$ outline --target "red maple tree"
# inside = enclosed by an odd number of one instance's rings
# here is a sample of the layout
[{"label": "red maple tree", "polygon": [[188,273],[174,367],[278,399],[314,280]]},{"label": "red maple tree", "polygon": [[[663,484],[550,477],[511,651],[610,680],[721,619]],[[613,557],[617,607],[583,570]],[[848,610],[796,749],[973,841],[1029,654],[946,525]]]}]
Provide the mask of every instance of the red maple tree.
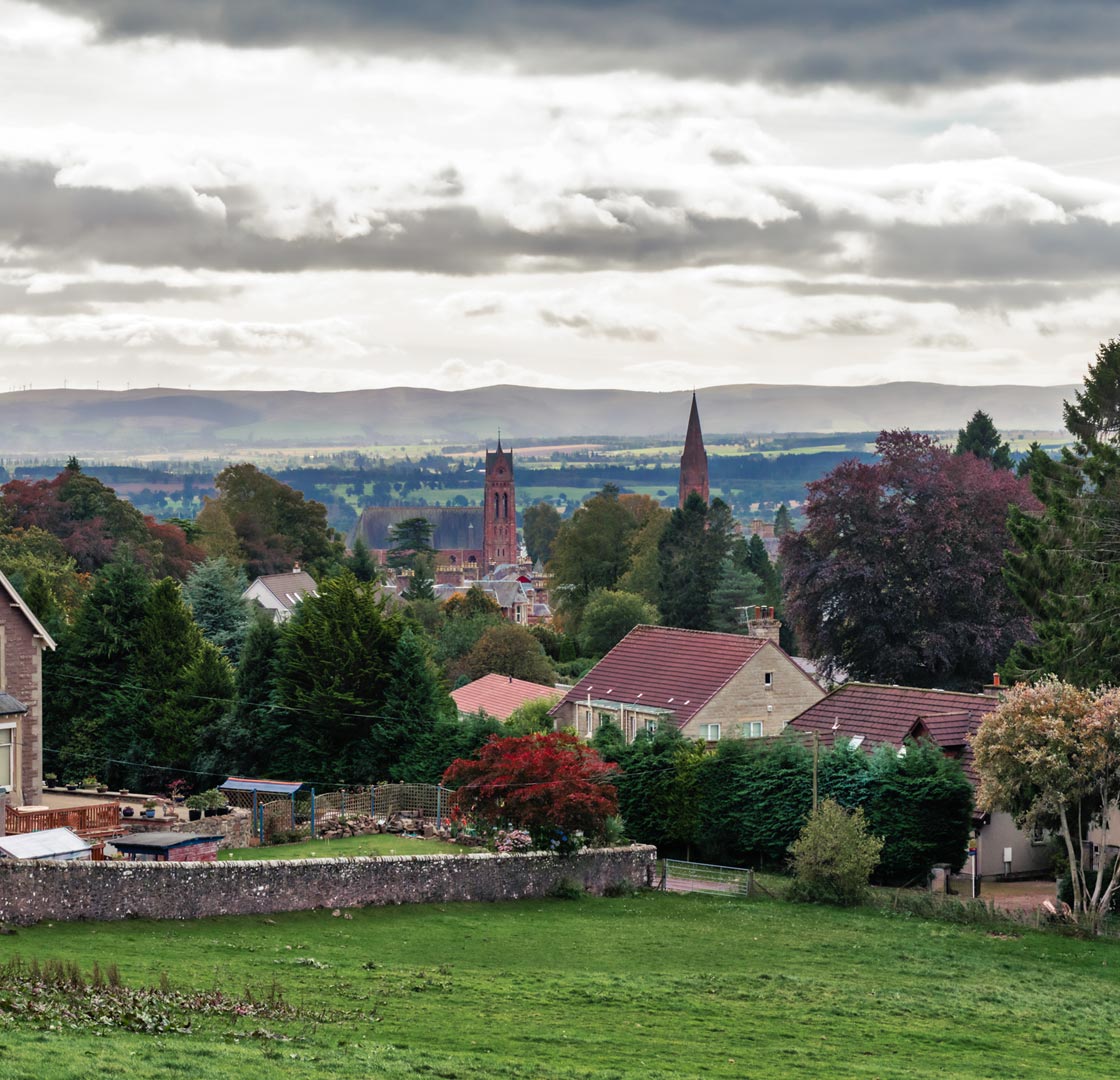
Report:
[{"label": "red maple tree", "polygon": [[537,847],[565,851],[578,846],[572,841],[576,831],[591,836],[601,832],[606,819],[617,813],[617,790],[608,780],[619,768],[602,760],[596,751],[569,732],[552,732],[502,738],[494,737],[470,759],[457,759],[444,771],[443,784],[458,789],[459,809],[487,825],[496,826],[506,824],[528,830]]}]

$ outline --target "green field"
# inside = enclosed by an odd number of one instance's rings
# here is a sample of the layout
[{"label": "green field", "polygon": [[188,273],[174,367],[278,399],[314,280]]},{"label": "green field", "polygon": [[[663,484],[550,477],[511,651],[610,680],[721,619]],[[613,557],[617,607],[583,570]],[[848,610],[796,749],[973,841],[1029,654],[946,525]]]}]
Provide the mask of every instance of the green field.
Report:
[{"label": "green field", "polygon": [[1115,1076],[1114,1007],[1119,945],[1029,932],[998,933],[876,910],[843,911],[697,895],[643,894],[631,898],[435,905],[356,910],[348,920],[326,911],[193,921],[55,924],[0,937],[0,964],[13,956],[69,959],[85,969],[115,961],[126,986],[157,985],[164,971],[170,988],[266,996],[276,983],[293,1015],[196,1015],[190,1033],[140,1034],[87,1024],[73,1029],[46,1006],[38,1019],[0,1017],[0,1076],[5,1080],[120,1078],[444,1078],[462,1080],[529,1078],[784,1077],[1075,1078]]},{"label": "green field", "polygon": [[466,847],[438,841],[387,834],[372,835],[327,839],[306,840],[289,844],[220,850],[218,860],[279,860],[363,856],[435,854],[462,854],[480,851],[479,847]]}]

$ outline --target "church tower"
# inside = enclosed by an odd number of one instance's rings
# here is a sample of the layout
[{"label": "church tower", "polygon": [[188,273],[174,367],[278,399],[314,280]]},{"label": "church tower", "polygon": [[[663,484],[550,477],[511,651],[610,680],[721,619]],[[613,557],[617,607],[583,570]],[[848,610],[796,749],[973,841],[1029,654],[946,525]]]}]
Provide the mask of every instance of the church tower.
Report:
[{"label": "church tower", "polygon": [[695,392],[693,396],[684,447],[680,462],[679,493],[679,505],[682,509],[689,493],[695,492],[700,495],[706,506],[709,501],[709,487],[708,460],[703,440],[698,413]]},{"label": "church tower", "polygon": [[498,563],[516,563],[519,551],[517,539],[515,498],[513,472],[512,452],[503,450],[499,434],[497,450],[493,452],[487,451],[485,466],[483,560],[487,571]]}]

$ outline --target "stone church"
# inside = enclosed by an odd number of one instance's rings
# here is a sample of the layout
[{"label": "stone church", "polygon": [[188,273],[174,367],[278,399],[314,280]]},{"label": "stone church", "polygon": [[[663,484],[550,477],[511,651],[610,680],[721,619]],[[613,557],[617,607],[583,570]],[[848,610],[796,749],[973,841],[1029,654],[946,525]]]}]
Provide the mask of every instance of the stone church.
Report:
[{"label": "stone church", "polygon": [[363,510],[354,534],[361,537],[375,557],[383,558],[392,545],[390,528],[410,518],[423,517],[432,524],[431,544],[436,550],[436,566],[485,576],[494,566],[516,563],[519,557],[517,535],[513,452],[503,448],[499,437],[496,451],[486,451],[483,506],[479,507],[368,507]]}]

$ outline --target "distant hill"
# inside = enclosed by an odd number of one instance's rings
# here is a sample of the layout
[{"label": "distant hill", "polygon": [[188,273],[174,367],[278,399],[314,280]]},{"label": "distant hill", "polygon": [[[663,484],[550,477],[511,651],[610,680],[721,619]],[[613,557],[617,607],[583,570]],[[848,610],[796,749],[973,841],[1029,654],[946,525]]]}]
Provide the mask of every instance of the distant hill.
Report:
[{"label": "distant hill", "polygon": [[[333,393],[140,389],[126,391],[36,390],[0,394],[0,455],[60,455],[219,454],[262,448],[469,442],[493,438],[499,427],[506,442],[516,445],[519,439],[602,435],[683,438],[691,391],[657,393],[622,390],[570,390],[500,385],[456,392],[404,387]],[[1062,427],[1061,406],[1076,386],[960,386],[908,381],[855,387],[736,385],[703,388],[696,392],[705,433],[762,434],[781,432],[859,432],[901,427],[934,431],[961,428],[978,407],[989,413],[1001,430],[1059,431]]]}]

